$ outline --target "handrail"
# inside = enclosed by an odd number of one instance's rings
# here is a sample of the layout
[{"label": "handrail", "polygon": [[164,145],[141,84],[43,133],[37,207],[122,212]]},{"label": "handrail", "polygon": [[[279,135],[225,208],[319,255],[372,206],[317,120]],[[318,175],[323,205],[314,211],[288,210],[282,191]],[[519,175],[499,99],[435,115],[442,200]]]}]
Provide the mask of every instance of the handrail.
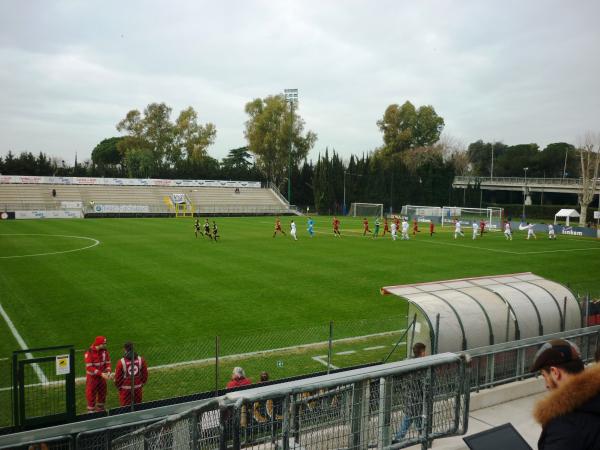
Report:
[{"label": "handrail", "polygon": [[[526,178],[522,177],[488,177],[466,176],[455,176],[454,183],[477,183],[484,184],[482,183],[503,184],[516,184],[520,185],[529,184],[568,185],[566,186],[580,185],[584,182],[582,178],[551,178],[529,177]],[[600,178],[596,180],[596,184],[600,186]]]}]

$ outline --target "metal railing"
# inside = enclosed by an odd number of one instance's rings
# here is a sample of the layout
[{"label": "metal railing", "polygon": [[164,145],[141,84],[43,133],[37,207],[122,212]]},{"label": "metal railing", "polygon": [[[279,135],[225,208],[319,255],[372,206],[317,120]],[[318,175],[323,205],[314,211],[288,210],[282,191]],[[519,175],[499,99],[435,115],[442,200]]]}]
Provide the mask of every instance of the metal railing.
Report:
[{"label": "metal railing", "polygon": [[[582,178],[547,178],[527,177],[526,179],[523,177],[487,177],[465,176],[455,176],[453,184],[476,184],[481,183],[508,184],[520,186],[526,185],[559,185],[576,187],[582,185]],[[600,185],[600,178],[595,184]]]},{"label": "metal railing", "polygon": [[271,182],[268,182],[268,187],[279,199],[284,205],[289,206],[289,202],[281,193],[275,184]]},{"label": "metal railing", "polygon": [[544,343],[552,339],[567,339],[578,345],[584,362],[589,362],[593,360],[595,352],[599,345],[600,339],[600,325],[578,329],[531,338],[472,349],[460,353],[458,354],[471,356],[470,366],[471,370],[471,389],[475,391],[514,381],[536,376],[536,374],[529,371],[538,348]]},{"label": "metal railing", "polygon": [[281,384],[232,393],[181,414],[113,440],[112,448],[117,450],[182,448],[193,449],[254,447],[264,449],[317,449],[386,447],[392,449],[421,444],[425,449],[434,439],[465,433],[468,425],[468,371],[464,359],[450,353],[427,357]]}]

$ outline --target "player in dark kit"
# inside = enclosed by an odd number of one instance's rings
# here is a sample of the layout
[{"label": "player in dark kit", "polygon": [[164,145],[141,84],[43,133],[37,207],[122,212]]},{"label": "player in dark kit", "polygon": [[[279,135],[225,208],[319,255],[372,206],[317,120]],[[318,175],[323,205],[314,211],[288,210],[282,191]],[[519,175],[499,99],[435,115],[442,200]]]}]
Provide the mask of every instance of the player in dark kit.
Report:
[{"label": "player in dark kit", "polygon": [[333,220],[333,228],[334,236],[338,237],[342,237],[341,236],[339,229],[340,223],[339,219],[336,218],[338,217],[334,217]]},{"label": "player in dark kit", "polygon": [[363,236],[365,236],[367,232],[370,233],[372,233],[370,229],[369,228],[369,223],[367,218],[365,217],[363,221],[363,226],[364,230],[363,232]]},{"label": "player in dark kit", "polygon": [[210,225],[208,220],[207,218],[204,224],[204,235],[210,239],[212,240],[211,230],[210,229]]},{"label": "player in dark kit", "polygon": [[213,221],[213,239],[216,243],[218,237],[219,237],[218,233],[218,229],[215,221]]},{"label": "player in dark kit", "polygon": [[198,237],[198,233],[202,234],[200,224],[198,219],[196,219],[194,223],[194,231],[196,239]]},{"label": "player in dark kit", "polygon": [[273,237],[275,237],[278,231],[282,234],[285,235],[285,233],[282,229],[281,227],[281,223],[279,217],[276,218],[274,233],[273,232]]},{"label": "player in dark kit", "polygon": [[389,233],[390,233],[390,231],[388,223],[387,217],[384,217],[384,227],[382,236],[385,236],[386,232]]}]

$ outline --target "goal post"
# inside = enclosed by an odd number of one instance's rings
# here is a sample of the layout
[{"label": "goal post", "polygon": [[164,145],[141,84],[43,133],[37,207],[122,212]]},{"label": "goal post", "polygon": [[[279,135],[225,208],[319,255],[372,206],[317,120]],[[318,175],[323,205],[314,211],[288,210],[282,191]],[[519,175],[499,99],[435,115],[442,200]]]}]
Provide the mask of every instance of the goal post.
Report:
[{"label": "goal post", "polygon": [[349,211],[349,215],[353,217],[383,217],[383,204],[369,203],[351,203]]},{"label": "goal post", "polygon": [[502,231],[503,208],[492,207],[486,208],[474,208],[452,207],[443,206],[442,211],[442,226],[453,226],[455,220],[461,220],[462,223],[466,225],[473,224],[474,221],[478,223],[483,220],[486,224],[486,229],[493,231]]}]

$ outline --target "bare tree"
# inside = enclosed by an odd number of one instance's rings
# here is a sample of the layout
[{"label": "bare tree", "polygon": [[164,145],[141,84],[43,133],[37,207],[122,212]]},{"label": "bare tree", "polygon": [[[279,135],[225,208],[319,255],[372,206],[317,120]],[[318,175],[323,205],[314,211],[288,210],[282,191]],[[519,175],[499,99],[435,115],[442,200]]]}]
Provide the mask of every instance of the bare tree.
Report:
[{"label": "bare tree", "polygon": [[582,187],[578,197],[581,209],[580,216],[580,225],[585,226],[587,219],[587,207],[593,200],[598,180],[598,175],[600,163],[600,135],[588,132],[583,138],[577,149],[580,155]]}]

